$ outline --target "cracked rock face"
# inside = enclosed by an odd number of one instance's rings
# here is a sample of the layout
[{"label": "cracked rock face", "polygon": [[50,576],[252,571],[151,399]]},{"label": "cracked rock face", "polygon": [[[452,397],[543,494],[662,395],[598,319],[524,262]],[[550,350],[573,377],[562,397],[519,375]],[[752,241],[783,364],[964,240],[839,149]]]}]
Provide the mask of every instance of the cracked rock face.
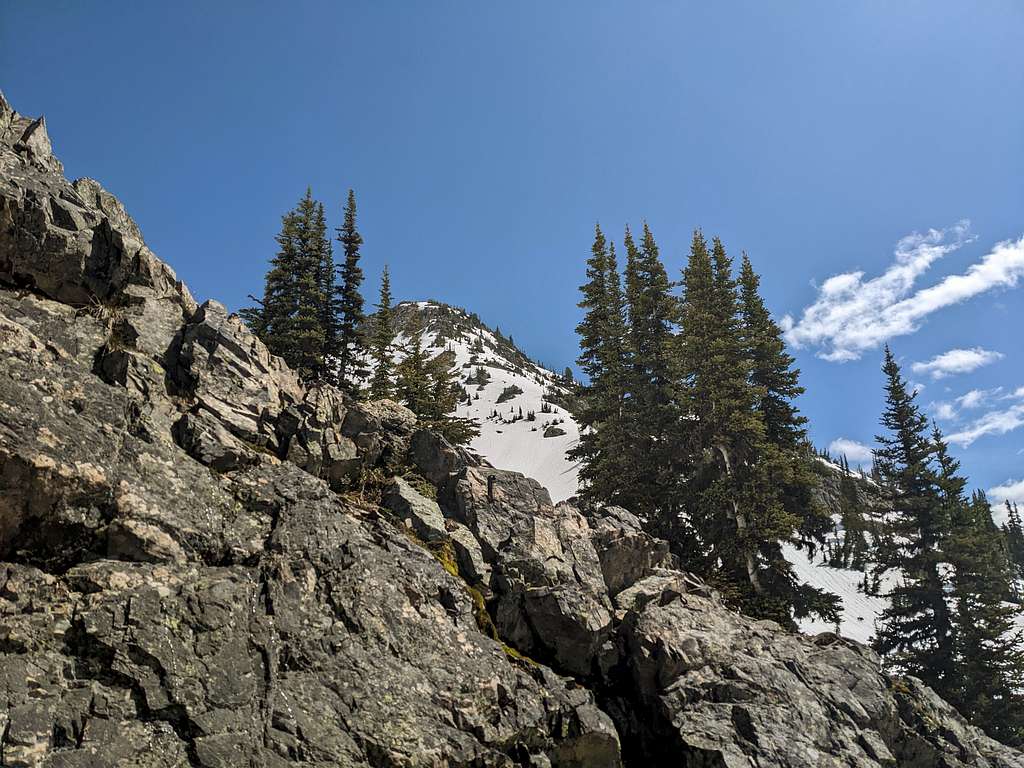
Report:
[{"label": "cracked rock face", "polygon": [[535,481],[497,468],[415,425],[415,416],[396,402],[356,403],[331,386],[307,386],[219,303],[196,304],[171,271],[150,252],[122,204],[93,181],[66,182],[42,122],[15,114],[0,96],[0,471],[0,765],[13,766],[506,766],[616,766],[1020,768],[1024,757],[987,739],[916,680],[890,680],[871,651],[827,634],[811,639],[729,612],[706,586],[671,563],[665,543],[648,535],[629,511],[556,505]]}]

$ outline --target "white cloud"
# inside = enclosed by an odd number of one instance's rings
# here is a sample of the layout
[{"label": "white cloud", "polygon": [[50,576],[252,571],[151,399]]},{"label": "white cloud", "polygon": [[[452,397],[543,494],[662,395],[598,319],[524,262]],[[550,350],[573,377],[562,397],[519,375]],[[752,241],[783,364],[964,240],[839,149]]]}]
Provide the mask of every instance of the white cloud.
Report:
[{"label": "white cloud", "polygon": [[996,486],[988,490],[987,495],[996,521],[1000,523],[1006,520],[1005,503],[1008,499],[1012,503],[1024,506],[1024,479],[1019,480],[1009,480],[1004,484]]},{"label": "white cloud", "polygon": [[946,421],[951,420],[956,418],[958,414],[956,409],[952,403],[946,402],[932,402],[929,406],[937,419]]},{"label": "white cloud", "polygon": [[828,448],[830,454],[837,456],[845,456],[851,463],[867,465],[871,463],[872,459],[872,449],[865,445],[856,441],[846,438],[837,438],[831,442]]},{"label": "white cloud", "polygon": [[1004,357],[1003,353],[987,350],[980,347],[965,349],[953,349],[939,355],[926,362],[914,362],[911,367],[915,374],[930,375],[934,381],[951,375],[971,372],[981,367],[992,363]]},{"label": "white cloud", "polygon": [[948,436],[949,443],[966,447],[981,437],[992,434],[1004,434],[1014,430],[1024,425],[1024,404],[1017,404],[1005,409],[989,411],[971,422],[960,431]]},{"label": "white cloud", "polygon": [[817,346],[819,356],[830,361],[856,360],[866,351],[877,347],[892,337],[913,333],[930,314],[999,287],[1014,287],[1024,274],[1024,239],[999,243],[979,262],[972,265],[962,274],[947,276],[932,286],[912,292],[915,283],[937,260],[973,240],[965,220],[946,230],[930,230],[924,234],[913,234],[900,241],[896,249],[894,263],[879,277],[865,280],[863,271],[835,275],[824,282],[814,303],[804,309],[798,322],[787,315],[782,324],[787,341],[795,347]]},{"label": "white cloud", "polygon": [[987,405],[1002,392],[1003,387],[995,387],[997,388],[986,390],[973,389],[955,399],[960,408],[966,410],[978,408]]}]

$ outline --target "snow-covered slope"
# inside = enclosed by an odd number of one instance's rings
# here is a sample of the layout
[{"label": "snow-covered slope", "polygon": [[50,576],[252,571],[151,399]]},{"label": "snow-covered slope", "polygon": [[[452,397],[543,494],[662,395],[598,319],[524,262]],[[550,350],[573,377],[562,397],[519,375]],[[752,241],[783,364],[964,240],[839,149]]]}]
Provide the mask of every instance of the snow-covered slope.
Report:
[{"label": "snow-covered slope", "polygon": [[[399,303],[395,310],[398,329],[406,329],[414,313],[418,315],[425,329],[425,342],[434,354],[447,351],[453,355],[453,371],[471,400],[461,402],[456,414],[478,420],[481,434],[469,446],[497,467],[522,472],[545,485],[555,503],[576,495],[578,487],[578,470],[565,454],[579,441],[579,427],[565,406],[572,398],[572,385],[564,378],[530,359],[509,338],[483,324],[477,316],[461,309],[433,301]],[[838,631],[842,636],[869,644],[876,632],[880,615],[888,604],[888,598],[866,594],[863,588],[864,571],[829,567],[821,549],[812,558],[806,551],[787,546],[785,553],[801,581],[841,597],[843,606]],[[824,485],[834,487],[846,471],[836,464],[820,459]],[[862,494],[877,499],[877,488],[871,478],[855,472],[846,476],[858,484]],[[799,622],[801,630],[810,634],[837,630],[837,625],[809,619]],[[882,579],[880,592],[884,596],[896,575],[890,574]],[[398,340],[398,348],[408,339],[404,331]],[[837,533],[841,522],[836,515]]]},{"label": "snow-covered slope", "polygon": [[[425,342],[434,354],[447,350],[454,355],[454,370],[462,387],[473,400],[460,403],[456,415],[477,419],[481,433],[469,446],[497,467],[521,472],[536,479],[550,491],[553,501],[557,502],[575,495],[578,487],[577,468],[565,455],[578,440],[580,430],[565,406],[571,396],[571,386],[565,379],[531,360],[508,338],[483,324],[476,316],[458,308],[432,301],[402,302],[395,308],[398,329],[407,329],[413,311],[419,315],[425,330]],[[397,346],[401,347],[407,334],[401,333]]]}]

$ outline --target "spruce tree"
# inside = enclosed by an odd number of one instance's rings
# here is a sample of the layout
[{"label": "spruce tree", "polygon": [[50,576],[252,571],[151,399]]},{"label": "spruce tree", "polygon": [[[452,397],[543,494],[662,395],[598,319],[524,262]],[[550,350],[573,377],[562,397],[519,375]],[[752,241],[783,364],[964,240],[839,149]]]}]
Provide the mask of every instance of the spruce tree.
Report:
[{"label": "spruce tree", "polygon": [[336,288],[335,311],[337,320],[338,348],[337,373],[339,385],[354,395],[359,390],[359,382],[368,374],[363,365],[365,347],[362,337],[362,325],[364,318],[364,302],[360,290],[364,276],[359,264],[360,250],[363,240],[357,229],[356,220],[356,202],[354,192],[350,188],[345,208],[343,225],[338,230],[337,240],[342,244],[344,258],[338,269],[339,280]]},{"label": "spruce tree", "polygon": [[1024,745],[1024,692],[1020,689],[1024,676],[1024,653],[1021,649],[1024,638],[1016,626],[1022,609],[1008,601],[1011,591],[1011,573],[984,493],[976,492],[969,502],[961,500],[947,546],[948,557],[954,567],[955,629],[957,652],[957,684],[951,694],[952,701],[966,717],[996,739],[1015,746]]},{"label": "spruce tree", "polygon": [[764,423],[766,441],[782,453],[788,465],[781,498],[788,513],[796,517],[801,539],[810,547],[822,541],[831,524],[829,511],[816,502],[817,477],[811,467],[812,458],[805,431],[806,418],[800,415],[794,401],[805,390],[799,383],[800,370],[795,367],[795,360],[786,349],[781,330],[771,317],[760,294],[760,279],[753,268],[747,254],[743,252],[739,282],[742,333],[751,367],[750,380],[759,398],[758,409]]},{"label": "spruce tree", "polygon": [[394,324],[389,268],[385,265],[382,272],[380,290],[370,343],[370,352],[373,362],[373,369],[370,387],[370,396],[375,399],[388,398],[392,396],[394,388],[392,380],[393,373],[392,350],[396,334]]},{"label": "spruce tree", "polygon": [[331,383],[337,383],[335,367],[340,353],[337,320],[334,310],[335,282],[336,267],[334,263],[332,242],[328,234],[324,205],[318,201],[313,219],[313,230],[311,238],[311,245],[316,252],[317,267],[317,281],[321,299],[320,303],[319,320],[324,335],[322,368],[319,372],[319,378]]},{"label": "spruce tree", "polygon": [[[759,300],[740,301],[730,259],[719,239],[714,239],[710,254],[701,232],[695,232],[689,261],[683,276],[682,328],[678,338],[681,387],[691,448],[697,462],[689,488],[689,518],[700,543],[708,576],[721,585],[731,603],[748,613],[792,625],[792,618],[815,613],[834,620],[837,599],[800,583],[782,552],[782,543],[793,539],[802,517],[792,507],[810,503],[810,495],[799,454],[805,449],[795,439],[770,441],[762,408],[768,387],[755,383],[755,371],[787,378],[796,386],[783,350],[771,346],[770,321]],[[789,430],[799,430],[801,422],[788,401],[789,392],[772,392],[784,404]],[[758,310],[751,328],[747,328],[747,310]],[[793,498],[786,498],[787,489],[793,490]]]},{"label": "spruce tree", "polygon": [[620,502],[664,533],[673,528],[678,514],[676,493],[679,477],[677,466],[680,459],[672,442],[678,420],[678,412],[672,386],[670,355],[677,310],[670,284],[651,231],[645,222],[642,242],[638,247],[629,229],[625,233],[626,262],[624,299],[627,317],[625,355],[628,365],[624,373],[624,391],[629,393],[623,404],[623,413],[629,429],[622,452]]},{"label": "spruce tree", "polygon": [[586,313],[577,327],[581,351],[578,362],[588,379],[588,384],[581,388],[577,402],[576,416],[582,428],[579,442],[570,452],[569,457],[580,462],[581,495],[590,501],[611,503],[617,501],[623,489],[619,466],[622,460],[621,446],[625,438],[622,412],[624,397],[624,351],[625,323],[620,282],[613,244],[608,243],[597,225],[590,258],[587,262],[587,281],[581,288],[582,298],[579,305]]},{"label": "spruce tree", "polygon": [[316,204],[308,188],[306,194],[297,207],[282,217],[282,228],[276,238],[279,248],[266,275],[263,299],[254,307],[243,310],[240,314],[273,354],[279,355],[303,378],[316,378],[323,368],[325,334],[321,321],[321,314],[325,299],[318,280],[321,252],[316,237]]},{"label": "spruce tree", "polygon": [[1012,566],[1016,569],[1018,578],[1024,579],[1024,528],[1018,506],[1007,499],[1005,505],[1007,520],[1003,527],[1008,558]]},{"label": "spruce tree", "polygon": [[915,402],[917,391],[911,392],[890,349],[886,345],[883,371],[886,377],[886,408],[880,421],[886,432],[876,437],[880,447],[875,453],[875,460],[891,511],[892,537],[888,547],[879,550],[879,569],[896,568],[903,573],[889,595],[891,603],[882,613],[876,646],[895,670],[919,677],[945,697],[952,698],[956,684],[955,641],[950,610],[946,600],[947,579],[941,567],[944,557],[941,547],[950,525],[949,514],[950,505],[943,499],[939,478],[931,466],[937,447],[927,434],[927,420]]}]

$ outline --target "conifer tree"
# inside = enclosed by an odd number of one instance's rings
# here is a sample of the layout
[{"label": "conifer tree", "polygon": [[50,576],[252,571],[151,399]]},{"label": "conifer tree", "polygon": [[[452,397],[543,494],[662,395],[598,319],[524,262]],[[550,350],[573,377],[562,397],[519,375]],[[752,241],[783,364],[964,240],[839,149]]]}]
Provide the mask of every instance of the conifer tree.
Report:
[{"label": "conifer tree", "polygon": [[672,529],[677,518],[676,489],[679,477],[677,464],[682,459],[675,451],[671,439],[677,431],[678,413],[673,394],[670,355],[677,310],[675,299],[670,294],[670,284],[651,231],[645,222],[641,246],[637,246],[629,229],[625,233],[626,262],[624,299],[627,318],[625,356],[629,364],[624,374],[626,397],[622,410],[629,428],[628,441],[622,452],[621,480],[623,488],[619,501],[663,532]]},{"label": "conifer tree", "polygon": [[1024,676],[1023,632],[1015,628],[1021,609],[1008,601],[1011,591],[1010,570],[984,493],[976,492],[970,501],[959,505],[947,547],[948,556],[954,567],[955,631],[957,650],[957,684],[951,694],[952,701],[966,717],[996,739],[1015,746],[1024,745],[1024,692],[1020,689]]},{"label": "conifer tree", "polygon": [[282,217],[282,228],[276,239],[279,247],[265,278],[264,296],[257,307],[245,309],[240,314],[254,332],[259,335],[272,353],[280,356],[303,378],[314,378],[322,371],[325,334],[321,322],[321,313],[325,300],[318,280],[321,252],[317,240],[316,204],[308,188],[306,194],[297,207]]},{"label": "conifer tree", "polygon": [[917,391],[911,392],[890,349],[886,345],[883,369],[886,377],[886,407],[880,422],[887,432],[876,437],[880,447],[875,453],[876,463],[891,509],[893,535],[888,547],[879,551],[879,569],[896,568],[902,570],[902,577],[890,592],[891,605],[883,611],[876,646],[896,670],[919,677],[948,699],[955,688],[955,641],[950,610],[946,600],[947,582],[940,565],[943,561],[942,540],[949,527],[949,504],[943,499],[939,479],[931,465],[937,448],[926,433],[927,420],[915,402]]},{"label": "conifer tree", "polygon": [[360,290],[364,275],[359,263],[361,247],[363,240],[356,227],[356,202],[354,192],[349,189],[342,227],[338,228],[337,240],[342,244],[344,257],[338,271],[339,281],[336,289],[335,312],[337,318],[338,350],[337,372],[340,385],[354,395],[358,390],[360,381],[367,373],[362,364],[365,349],[361,328],[364,318],[364,303]]},{"label": "conifer tree", "polygon": [[[769,389],[754,382],[755,369],[763,376],[775,375],[790,387],[797,386],[783,351],[772,345],[770,321],[758,297],[748,295],[745,302],[740,301],[730,259],[717,237],[710,252],[700,231],[694,233],[689,261],[684,271],[677,361],[680,398],[688,418],[682,420],[686,453],[693,457],[692,475],[687,484],[687,515],[695,541],[689,554],[702,557],[704,573],[718,585],[732,604],[753,615],[774,619],[786,625],[811,612],[834,619],[838,599],[800,583],[782,553],[781,543],[792,540],[802,519],[790,506],[810,499],[798,454],[806,450],[798,441],[801,422],[789,402],[790,390],[778,383],[773,391],[787,420],[779,422],[780,443],[769,441],[762,408]],[[787,487],[807,495],[785,498]],[[750,291],[756,293],[756,284],[751,282]]]},{"label": "conifer tree", "polygon": [[581,496],[592,501],[615,502],[621,494],[623,486],[619,467],[623,457],[621,446],[625,439],[622,410],[624,401],[624,351],[625,325],[620,281],[613,244],[608,243],[597,225],[590,258],[587,263],[587,281],[581,288],[582,298],[579,305],[586,313],[577,328],[581,351],[578,361],[589,382],[579,393],[576,415],[583,429],[578,444],[570,452],[569,457],[580,462]]},{"label": "conifer tree", "polygon": [[311,248],[317,253],[317,281],[321,299],[320,304],[319,321],[324,335],[322,368],[318,373],[318,377],[331,383],[336,383],[335,366],[340,353],[339,349],[337,319],[334,312],[335,280],[336,267],[334,263],[332,242],[327,232],[327,225],[324,205],[317,201],[311,236]]},{"label": "conifer tree", "polygon": [[396,334],[394,324],[389,270],[386,264],[382,273],[379,297],[375,315],[372,336],[370,340],[370,350],[374,365],[370,387],[370,396],[376,399],[392,397],[394,388],[392,380],[393,374],[392,370],[393,366],[391,354]]},{"label": "conifer tree", "polygon": [[1005,505],[1007,516],[1007,521],[1004,525],[1004,533],[1008,558],[1011,564],[1016,570],[1020,579],[1024,579],[1024,528],[1018,506],[1015,502],[1011,503],[1007,498]]},{"label": "conifer tree", "polygon": [[816,477],[811,468],[811,453],[806,440],[806,418],[798,413],[794,400],[805,391],[799,383],[800,370],[795,367],[795,359],[787,352],[781,330],[771,317],[759,292],[760,280],[747,255],[743,252],[739,282],[742,331],[751,365],[750,380],[759,397],[758,408],[764,423],[766,440],[782,453],[788,465],[781,499],[788,513],[799,519],[799,530],[803,540],[822,541],[831,523],[828,511],[815,502]]}]

